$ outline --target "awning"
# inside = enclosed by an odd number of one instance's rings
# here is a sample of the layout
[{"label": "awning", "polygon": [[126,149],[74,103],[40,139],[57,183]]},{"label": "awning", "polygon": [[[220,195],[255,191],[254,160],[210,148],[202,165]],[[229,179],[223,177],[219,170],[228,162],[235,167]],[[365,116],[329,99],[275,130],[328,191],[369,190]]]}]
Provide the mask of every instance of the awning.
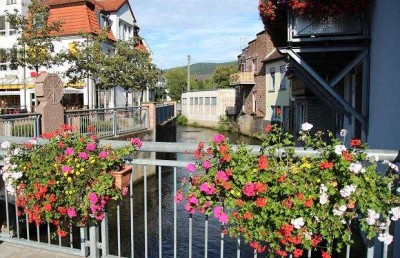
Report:
[{"label": "awning", "polygon": [[[35,85],[36,77],[29,77],[25,79],[25,84],[23,80],[19,80],[19,78],[15,77],[3,77],[5,78],[0,78],[0,90],[20,90],[25,88],[26,86],[26,89],[34,89]],[[63,84],[65,88],[83,88],[87,85],[82,81],[74,83],[71,83],[67,81],[63,81]]]}]

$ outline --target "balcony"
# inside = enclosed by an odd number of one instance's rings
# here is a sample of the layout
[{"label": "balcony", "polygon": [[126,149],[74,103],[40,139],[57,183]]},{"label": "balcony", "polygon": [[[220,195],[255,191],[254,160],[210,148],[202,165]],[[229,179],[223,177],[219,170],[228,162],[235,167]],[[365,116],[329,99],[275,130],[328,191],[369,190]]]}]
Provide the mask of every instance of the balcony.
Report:
[{"label": "balcony", "polygon": [[367,37],[367,31],[365,18],[361,16],[359,17],[354,17],[346,15],[342,15],[334,17],[330,17],[319,20],[314,20],[310,17],[293,14],[289,14],[288,41],[291,42],[317,41],[328,40],[346,40],[363,39]]},{"label": "balcony", "polygon": [[250,85],[254,85],[254,72],[240,72],[238,73],[237,73],[230,75],[230,84],[231,86],[236,85],[246,85],[246,84]]}]

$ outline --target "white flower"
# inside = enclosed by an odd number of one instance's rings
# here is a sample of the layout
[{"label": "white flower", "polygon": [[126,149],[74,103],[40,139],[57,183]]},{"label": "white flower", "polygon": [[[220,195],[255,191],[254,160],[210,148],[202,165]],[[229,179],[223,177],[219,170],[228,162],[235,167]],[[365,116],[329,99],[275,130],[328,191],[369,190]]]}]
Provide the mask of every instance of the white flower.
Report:
[{"label": "white flower", "polygon": [[11,195],[15,195],[15,189],[13,185],[11,184],[6,184],[6,188],[7,192]]},{"label": "white flower", "polygon": [[326,186],[323,184],[321,184],[320,187],[320,193],[324,193],[328,190]]},{"label": "white flower", "polygon": [[342,155],[342,152],[347,150],[347,147],[346,149],[345,145],[337,145],[333,148],[335,148],[334,152],[338,155]]},{"label": "white flower", "polygon": [[387,233],[380,233],[378,237],[378,240],[382,242],[387,245],[391,244],[393,240],[393,236]]},{"label": "white flower", "polygon": [[30,141],[29,139],[29,143],[35,145],[39,142],[35,139],[31,139]]},{"label": "white flower", "polygon": [[376,220],[378,220],[380,216],[380,214],[371,209],[368,209],[368,217],[366,219],[367,224],[370,225],[374,225],[376,224]]},{"label": "white flower", "polygon": [[313,125],[307,122],[305,123],[303,123],[301,127],[301,130],[306,131],[308,131],[312,129],[313,127]]},{"label": "white flower", "polygon": [[325,192],[321,194],[319,199],[319,203],[323,205],[324,204],[328,203],[329,199],[328,193],[327,195]]},{"label": "white flower", "polygon": [[18,155],[21,151],[21,149],[19,148],[15,148],[13,152],[13,155]]},{"label": "white flower", "polygon": [[369,153],[367,154],[367,158],[371,163],[375,163],[379,161],[379,157],[377,155],[373,155]]},{"label": "white flower", "polygon": [[340,195],[345,198],[349,197],[351,194],[355,192],[356,188],[356,186],[352,185],[347,185],[342,189],[340,191]]},{"label": "white flower", "polygon": [[398,206],[399,207],[391,208],[391,209],[389,213],[392,214],[391,220],[396,221],[400,218],[400,207]]},{"label": "white flower", "polygon": [[343,215],[343,213],[347,210],[347,206],[346,205],[342,205],[337,208],[339,209],[333,209],[333,214],[337,216],[339,216]]},{"label": "white flower", "polygon": [[312,234],[313,236],[312,232],[306,232],[308,231],[304,232],[303,232],[305,239],[310,240],[312,239]]},{"label": "white flower", "polygon": [[386,164],[392,169],[397,172],[399,172],[399,170],[398,166],[391,162],[387,160],[385,160],[381,163]]},{"label": "white flower", "polygon": [[11,147],[11,143],[8,141],[3,141],[5,142],[1,143],[1,148],[6,149],[7,149]]},{"label": "white flower", "polygon": [[365,171],[365,168],[363,168],[362,164],[358,162],[356,163],[351,163],[349,167],[349,170],[354,173],[357,174],[361,172],[362,173],[366,172]]},{"label": "white flower", "polygon": [[292,218],[291,223],[296,229],[300,229],[303,225],[304,227],[304,219],[300,217],[301,218],[293,219]]},{"label": "white flower", "polygon": [[347,135],[348,131],[345,129],[341,129],[340,134],[341,137],[345,137]]},{"label": "white flower", "polygon": [[16,173],[12,173],[12,178],[14,179],[18,179],[22,177],[23,173],[21,172],[14,172]]}]

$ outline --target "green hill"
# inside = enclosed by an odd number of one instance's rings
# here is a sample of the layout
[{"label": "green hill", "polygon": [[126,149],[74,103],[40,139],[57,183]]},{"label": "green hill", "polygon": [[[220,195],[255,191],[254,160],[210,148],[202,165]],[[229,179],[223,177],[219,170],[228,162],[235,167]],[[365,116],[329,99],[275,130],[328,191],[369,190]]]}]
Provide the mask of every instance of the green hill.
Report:
[{"label": "green hill", "polygon": [[[211,75],[214,71],[217,66],[222,66],[231,65],[236,66],[237,62],[235,61],[231,61],[233,62],[217,63],[200,63],[192,64],[190,67],[191,76],[192,75],[199,75],[204,76]],[[176,67],[164,70],[165,71],[167,71],[173,69],[187,69],[187,66],[182,66],[180,67]]]}]

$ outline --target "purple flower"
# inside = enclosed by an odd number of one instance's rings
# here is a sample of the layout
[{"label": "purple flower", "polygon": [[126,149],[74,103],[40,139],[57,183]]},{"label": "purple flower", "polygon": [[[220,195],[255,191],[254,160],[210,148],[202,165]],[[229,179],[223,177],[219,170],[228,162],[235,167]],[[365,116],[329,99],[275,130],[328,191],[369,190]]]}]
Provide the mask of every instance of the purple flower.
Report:
[{"label": "purple flower", "polygon": [[179,190],[176,194],[175,201],[177,203],[181,202],[183,200],[183,196],[181,192]]},{"label": "purple flower", "polygon": [[87,144],[86,149],[86,150],[91,151],[95,150],[96,148],[96,143],[91,142]]},{"label": "purple flower", "polygon": [[214,136],[213,140],[215,144],[219,144],[221,142],[225,140],[225,139],[224,135],[220,134],[218,134]]},{"label": "purple flower", "polygon": [[189,172],[194,172],[196,170],[196,166],[193,164],[191,163],[187,165],[186,168]]},{"label": "purple flower", "polygon": [[122,190],[122,195],[125,196],[127,195],[128,191],[128,187],[126,187],[122,188],[121,192]]},{"label": "purple flower", "polygon": [[72,218],[77,216],[77,214],[74,208],[69,208],[67,211],[67,213],[68,217]]},{"label": "purple flower", "polygon": [[218,219],[222,216],[220,215],[223,214],[223,207],[221,206],[216,206],[213,211],[214,215],[215,218]]},{"label": "purple flower", "polygon": [[228,223],[229,219],[227,214],[223,213],[222,212],[219,218],[219,222],[222,223]]},{"label": "purple flower", "polygon": [[130,143],[135,146],[139,148],[142,146],[142,141],[138,138],[134,138],[130,140]]},{"label": "purple flower", "polygon": [[102,213],[95,215],[96,220],[100,221],[103,220],[104,216],[105,218],[105,214],[103,211]]},{"label": "purple flower", "polygon": [[212,166],[211,165],[210,161],[206,160],[202,163],[202,167],[207,170],[208,169]]},{"label": "purple flower", "polygon": [[203,182],[200,186],[200,191],[203,192],[208,195],[211,195],[215,193],[215,190],[214,185],[210,186],[205,182]]},{"label": "purple flower", "polygon": [[109,154],[109,152],[108,151],[104,151],[104,150],[99,153],[99,158],[101,159],[105,159]]},{"label": "purple flower", "polygon": [[86,152],[80,152],[78,155],[78,157],[84,160],[86,160],[90,157],[89,156]]},{"label": "purple flower", "polygon": [[189,196],[188,202],[192,204],[196,204],[194,205],[198,204],[198,200],[199,201],[197,197],[193,196],[191,196],[190,198]]},{"label": "purple flower", "polygon": [[184,208],[188,213],[193,214],[195,213],[195,209],[193,208],[189,202],[186,202]]},{"label": "purple flower", "polygon": [[75,152],[73,148],[69,147],[64,151],[65,155],[74,155]]}]

